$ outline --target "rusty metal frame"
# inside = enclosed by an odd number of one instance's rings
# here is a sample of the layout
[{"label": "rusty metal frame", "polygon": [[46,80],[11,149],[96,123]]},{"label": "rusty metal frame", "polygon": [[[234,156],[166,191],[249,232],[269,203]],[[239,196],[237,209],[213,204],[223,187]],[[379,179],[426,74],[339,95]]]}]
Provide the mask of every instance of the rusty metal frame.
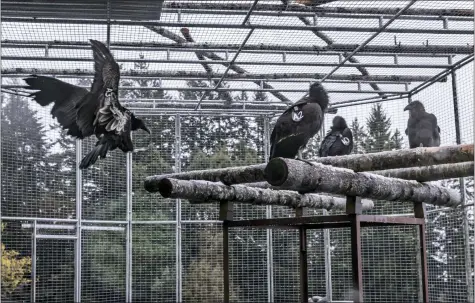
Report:
[{"label": "rusty metal frame", "polygon": [[420,248],[421,288],[422,302],[428,303],[428,275],[425,230],[425,209],[423,204],[414,204],[414,217],[399,217],[380,215],[362,215],[361,197],[353,197],[347,196],[346,214],[340,215],[312,216],[303,216],[304,210],[300,208],[296,209],[295,217],[287,218],[256,219],[246,220],[233,220],[232,202],[223,202],[220,206],[220,218],[223,222],[223,246],[224,302],[230,302],[229,281],[229,229],[235,227],[273,228],[294,229],[299,229],[299,260],[300,302],[308,302],[308,272],[306,235],[308,229],[318,229],[351,227],[351,249],[353,292],[353,302],[363,302],[363,284],[362,273],[363,269],[361,248],[361,228],[379,226],[414,225],[418,227]]}]

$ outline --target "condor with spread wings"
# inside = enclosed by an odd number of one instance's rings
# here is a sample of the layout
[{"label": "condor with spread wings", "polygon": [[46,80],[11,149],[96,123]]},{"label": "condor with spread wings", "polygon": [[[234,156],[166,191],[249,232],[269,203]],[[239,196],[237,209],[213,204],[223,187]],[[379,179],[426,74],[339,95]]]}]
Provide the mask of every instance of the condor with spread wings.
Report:
[{"label": "condor with spread wings", "polygon": [[324,112],[328,106],[329,100],[327,93],[323,86],[318,82],[311,85],[309,90],[309,94],[295,103],[290,107],[279,117],[273,130],[270,138],[271,144],[270,155],[269,160],[276,157],[291,158],[295,158],[300,150],[304,148],[308,142],[321,128],[324,116]]},{"label": "condor with spread wings", "polygon": [[96,162],[99,157],[105,158],[108,151],[118,148],[125,152],[131,152],[134,148],[131,138],[131,132],[140,129],[144,130],[150,134],[150,130],[145,125],[142,119],[136,118],[134,114],[120,104],[118,98],[118,90],[120,75],[119,66],[106,46],[97,40],[90,40],[93,52],[95,74],[92,86],[90,91],[85,89],[59,80],[51,77],[33,75],[23,80],[29,85],[28,89],[39,90],[29,95],[41,106],[46,106],[54,102],[51,113],[58,121],[63,128],[67,130],[67,134],[80,139],[95,135],[98,139],[95,146],[82,160],[80,164],[81,169],[87,168]]}]

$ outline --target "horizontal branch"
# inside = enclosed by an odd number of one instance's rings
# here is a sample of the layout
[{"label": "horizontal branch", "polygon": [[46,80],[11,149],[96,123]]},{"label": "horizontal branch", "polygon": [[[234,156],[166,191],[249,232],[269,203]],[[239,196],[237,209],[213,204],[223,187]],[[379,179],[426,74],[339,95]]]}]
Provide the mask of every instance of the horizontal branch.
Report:
[{"label": "horizontal branch", "polygon": [[386,177],[365,172],[357,173],[351,170],[342,168],[338,168],[316,163],[312,165],[298,160],[279,158],[274,158],[268,164],[265,170],[266,179],[269,184],[285,189],[309,192],[323,192],[342,195],[366,197],[366,198],[390,201],[408,201],[418,203],[426,203],[441,206],[447,206],[454,207],[459,205],[463,202],[460,193],[457,191],[435,185],[413,181]]},{"label": "horizontal branch", "polygon": [[425,148],[405,149],[364,154],[357,154],[345,156],[340,156],[319,158],[310,160],[314,162],[337,167],[347,168],[357,172],[364,171],[374,171],[398,168],[417,167],[432,165],[446,164],[473,161],[474,155],[474,144],[464,144],[460,145],[433,147]]},{"label": "horizontal branch", "polygon": [[[475,50],[473,45],[379,45],[367,45],[357,52],[360,57],[366,54],[370,56],[376,56],[380,55],[385,56],[397,55],[410,56],[421,56],[461,54],[471,54]],[[154,42],[111,42],[111,50],[127,50],[131,51],[136,50],[147,51],[189,51],[193,52],[197,51],[236,52],[239,48],[241,44],[219,43],[207,43],[187,42],[183,39],[176,43]],[[241,52],[273,53],[302,54],[325,55],[336,55],[353,52],[358,46],[358,44],[346,44],[336,43],[329,45],[297,45],[275,44],[263,44],[254,44],[244,45]],[[86,42],[81,41],[39,40],[10,40],[4,39],[2,42],[2,47],[9,48],[39,48],[44,49],[46,45],[50,49],[83,49],[90,50],[90,45]]]},{"label": "horizontal branch", "polygon": [[463,177],[468,177],[474,175],[474,161],[470,162],[465,162],[452,164],[432,165],[433,166],[392,169],[376,171],[372,171],[371,173],[389,177],[422,182],[434,181],[439,180]]},{"label": "horizontal branch", "polygon": [[[344,156],[318,158],[313,161],[328,165],[346,168],[356,171],[374,171],[399,168],[418,167],[432,165],[449,164],[473,161],[474,156],[473,149],[473,144],[426,148],[408,149],[367,154],[359,154]],[[231,184],[252,183],[266,181],[264,174],[265,164],[256,165],[186,172],[152,176],[147,177],[145,183],[145,188],[150,191],[154,188],[161,179],[166,178],[172,178],[186,180],[203,180],[215,182],[222,182],[227,185]],[[409,171],[414,168],[406,170],[406,174],[410,175]],[[438,176],[443,179],[445,175]]]},{"label": "horizontal branch", "polygon": [[[180,180],[169,178],[165,178],[159,182],[157,190],[164,198],[175,198],[188,199],[192,203],[216,203],[228,201],[258,205],[274,205],[285,206],[295,208],[302,207],[332,210],[336,209],[343,210],[346,208],[346,199],[324,195],[310,194],[306,194],[302,195],[296,192],[283,190],[275,190],[237,185],[228,186],[220,184],[205,181],[187,180]],[[371,200],[363,200],[363,209],[366,210],[372,209],[374,205]]]},{"label": "horizontal branch", "polygon": [[[354,74],[335,74],[328,78],[333,80],[362,81],[382,81],[405,82],[423,82],[431,79],[431,76],[416,76],[394,75],[377,75],[365,76]],[[271,81],[274,79],[321,79],[326,75],[319,73],[265,73],[261,74],[251,73],[227,74],[225,80],[234,79],[259,79],[263,81]],[[62,69],[28,68],[3,68],[1,71],[2,75],[8,76],[10,74],[18,75],[19,74],[29,75],[33,74],[54,75],[59,75],[93,76],[95,71],[84,69]],[[135,70],[126,70],[121,72],[121,76],[135,76],[159,78],[163,77],[184,79],[191,78],[197,78],[208,79],[209,75],[205,72],[191,71],[174,71],[152,70],[141,71]],[[213,73],[213,77],[221,78],[223,73]],[[444,79],[439,82],[445,82],[448,80]]]}]

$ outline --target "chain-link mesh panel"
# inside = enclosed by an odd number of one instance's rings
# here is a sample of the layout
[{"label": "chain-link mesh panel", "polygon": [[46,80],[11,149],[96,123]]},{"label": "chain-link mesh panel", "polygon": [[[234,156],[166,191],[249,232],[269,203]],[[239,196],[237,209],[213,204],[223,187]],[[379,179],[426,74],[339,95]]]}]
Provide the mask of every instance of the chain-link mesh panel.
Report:
[{"label": "chain-link mesh panel", "polygon": [[[143,189],[143,180],[146,176],[173,172],[264,163],[267,159],[268,139],[276,119],[287,105],[300,99],[308,90],[308,85],[334,71],[323,83],[332,103],[354,132],[355,146],[352,153],[368,153],[409,147],[405,132],[408,114],[403,111],[408,99],[378,101],[377,96],[399,97],[473,52],[473,2],[467,1],[363,1],[261,0],[218,1],[135,1],[133,5],[123,1],[84,1],[80,4],[42,1],[2,1],[1,214],[6,223],[1,239],[7,250],[18,252],[20,259],[31,255],[31,227],[22,227],[23,218],[62,218],[71,228],[43,230],[49,235],[76,236],[76,206],[82,207],[82,225],[97,224],[119,230],[83,230],[81,278],[82,301],[95,302],[124,301],[131,292],[133,301],[151,302],[176,300],[209,302],[222,299],[222,233],[216,204],[192,204],[185,200],[164,199]],[[33,73],[51,75],[69,83],[89,88],[94,74],[89,38],[108,43],[121,68],[120,102],[145,120],[152,132],[150,136],[142,131],[132,133],[135,147],[131,163],[121,151],[115,150],[82,173],[82,196],[76,192],[76,141],[62,132],[49,113],[50,107],[42,108],[28,98],[4,92],[25,94],[23,78]],[[298,231],[273,230],[268,232],[246,228],[231,230],[231,296],[232,300],[290,302],[299,301]],[[426,235],[428,248],[430,301],[467,301],[467,291],[473,290],[473,210],[473,179],[437,181],[440,185],[464,190],[467,206],[460,210],[428,207]],[[413,256],[415,234],[411,228],[364,228],[365,301],[412,301],[419,295],[413,270],[417,270]],[[473,62],[456,71],[454,90],[451,74],[410,97],[421,101],[438,118],[442,145],[473,142]],[[333,300],[351,299],[351,252],[348,229],[330,230],[329,246],[325,247],[324,231],[308,231],[310,296],[324,296],[331,283]],[[73,240],[43,239],[37,241],[38,265],[37,302],[71,300],[73,293]],[[284,207],[267,207],[235,204],[234,219],[295,216],[295,211]],[[411,204],[377,201],[371,214],[412,214]],[[25,280],[11,292],[5,293],[5,280],[2,275],[2,299],[31,300],[31,283]],[[303,153],[304,158],[315,158],[322,138],[329,131],[334,114],[326,114],[323,132],[312,139]],[[408,4],[406,11],[340,67],[344,58],[378,31]],[[95,137],[83,140],[81,158],[95,146]],[[325,252],[330,254],[331,281],[325,281]],[[305,210],[305,215],[321,215],[323,211]],[[221,80],[219,91],[210,92]],[[453,102],[456,91],[458,115]],[[193,110],[201,99],[200,109]],[[389,260],[384,257],[392,249]]]},{"label": "chain-link mesh panel", "polygon": [[163,301],[174,302],[177,300],[176,287],[176,256],[175,225],[165,224],[148,224],[146,225],[134,225],[132,231],[132,300],[136,302],[152,302]]},{"label": "chain-link mesh panel", "polygon": [[126,240],[124,232],[116,231],[91,231],[87,230],[83,232],[82,241],[81,268],[81,284],[82,300],[89,302],[125,302],[126,260],[126,253],[125,244]]}]

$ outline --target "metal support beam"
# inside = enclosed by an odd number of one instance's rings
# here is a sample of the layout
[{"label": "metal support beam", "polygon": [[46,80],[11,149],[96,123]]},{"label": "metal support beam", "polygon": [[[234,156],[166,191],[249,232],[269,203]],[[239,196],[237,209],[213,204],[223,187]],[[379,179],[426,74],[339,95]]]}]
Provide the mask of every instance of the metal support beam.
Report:
[{"label": "metal support beam", "polygon": [[31,252],[31,302],[36,302],[36,279],[37,275],[36,271],[37,267],[37,236],[36,219],[33,223],[32,238],[31,246],[32,244]]},{"label": "metal support beam", "polygon": [[343,61],[326,75],[320,82],[324,82],[327,78],[333,74],[341,67],[354,55],[360,50],[367,45],[383,31],[390,32],[388,28],[394,21],[414,4],[417,0],[411,0],[405,7],[398,11],[398,13],[396,14],[381,27],[361,44],[348,55],[347,55]]},{"label": "metal support beam", "polygon": [[[259,79],[255,82],[266,81],[273,81],[276,79],[310,79],[314,80],[323,78],[326,74],[318,73],[265,73],[259,74],[243,72],[235,74],[228,74],[226,78],[227,82],[233,79]],[[10,75],[20,75],[27,76],[33,74],[53,75],[64,76],[75,76],[79,77],[86,76],[94,76],[94,70],[68,69],[60,69],[16,68],[3,68],[1,71],[2,75],[7,77]],[[334,74],[329,79],[344,81],[378,81],[403,82],[423,82],[431,79],[434,77],[425,75],[421,76],[393,75],[377,75],[365,76],[354,74]],[[191,71],[166,71],[150,70],[148,71],[125,71],[121,72],[121,76],[128,76],[133,77],[138,76],[142,77],[161,78],[184,79],[195,78],[208,79],[208,73]],[[222,74],[214,74],[213,77],[222,77]],[[446,79],[439,79],[438,81],[444,82]]]},{"label": "metal support beam", "polygon": [[[176,201],[176,228],[175,236],[176,258],[176,302],[180,303],[183,301],[182,296],[182,286],[183,282],[182,265],[182,222],[181,215],[182,211],[181,204],[181,199],[177,198]],[[175,155],[174,153],[175,161],[175,172],[180,174],[181,170],[181,117],[178,113],[175,117]]]},{"label": "metal support beam", "polygon": [[[298,227],[299,231],[299,269],[300,275],[299,273],[300,281],[300,302],[304,303],[308,302],[308,270],[307,247],[307,230],[305,226],[302,225]],[[296,208],[296,217],[299,218],[303,217],[303,208]]]},{"label": "metal support beam", "polygon": [[[260,24],[237,24],[229,23],[225,24],[221,23],[187,23],[186,27],[209,28],[244,29],[254,29],[274,31],[292,30],[297,31],[313,31],[346,32],[358,32],[362,33],[377,32],[381,29],[378,27],[365,27],[343,26],[300,26],[282,25]],[[36,18],[2,17],[2,22],[15,23],[32,23],[55,24],[80,24],[107,25],[107,20],[101,20],[68,19],[48,18]],[[469,30],[455,29],[443,29],[443,26],[439,29],[404,28],[390,28],[385,31],[391,33],[437,34],[456,35],[473,35],[473,31]],[[110,25],[135,26],[149,26],[172,27],[182,27],[183,23],[177,22],[155,21],[140,21],[118,20],[111,20]]]},{"label": "metal support beam", "polygon": [[[474,52],[474,45],[425,45],[367,45],[358,51],[358,56],[376,56],[393,57],[397,54],[400,57],[445,57],[449,55],[464,54],[468,55]],[[240,46],[240,44],[223,43],[206,43],[188,42],[184,39],[178,43],[150,42],[111,42],[111,50],[134,51],[173,52],[195,52],[199,51],[206,52],[235,52]],[[270,44],[249,44],[244,46],[241,51],[242,53],[277,54],[284,52],[288,55],[312,55],[316,56],[325,55],[332,55],[336,56],[353,51],[360,45],[356,44],[349,44],[333,43],[325,46],[314,45],[310,46],[298,45]],[[90,50],[90,43],[79,41],[66,41],[54,40],[50,41],[36,40],[5,40],[0,41],[3,48],[16,49],[29,48],[44,49],[45,45],[50,49],[75,49]]]},{"label": "metal support beam", "polygon": [[79,167],[82,157],[82,140],[76,139],[75,144],[76,142],[76,163],[75,164],[76,172],[76,233],[74,267],[74,302],[81,302],[81,275],[82,263],[81,259],[82,253],[82,191],[82,171]]},{"label": "metal support beam", "polygon": [[[342,63],[334,62],[309,62],[305,61],[297,62],[267,61],[233,61],[240,52],[236,52],[235,57],[230,61],[205,61],[205,63],[226,65],[230,66],[234,64],[258,66],[302,66],[327,67],[340,66]],[[451,67],[451,65],[445,64],[390,64],[368,63],[350,63],[345,65],[345,67],[389,68],[404,69],[410,68],[415,69],[445,69]],[[1,61],[40,61],[63,62],[88,62],[93,63],[93,58],[65,57],[55,57],[33,56],[2,56]],[[158,59],[116,59],[117,62],[131,62],[158,63],[181,64],[203,64],[203,60],[180,60]],[[227,72],[225,71],[221,78],[226,77]]]},{"label": "metal support beam", "polygon": [[220,205],[219,215],[219,219],[223,221],[222,227],[223,229],[223,290],[223,303],[230,303],[230,273],[229,268],[230,270],[229,257],[230,257],[229,250],[230,245],[229,244],[229,227],[228,223],[233,219],[233,202],[222,202]]},{"label": "metal support beam", "polygon": [[[268,303],[274,303],[274,273],[273,247],[273,233],[272,229],[266,229],[266,236],[267,258],[267,283]],[[269,147],[270,139],[270,122],[269,117],[265,116],[263,118],[263,130],[264,152],[264,162],[269,158],[270,145]],[[266,218],[271,220],[272,216],[272,205],[266,205]]]},{"label": "metal support beam", "polygon": [[[235,63],[239,55],[243,48],[244,47],[254,31],[254,28],[251,28],[241,44],[239,48],[230,62],[226,63],[227,67],[222,76],[218,81],[214,88],[214,91],[216,91],[225,78],[231,68]],[[244,25],[249,25],[249,19],[251,15],[259,0],[255,0],[249,9],[249,10],[241,24]],[[203,93],[205,94],[202,94],[198,103],[194,109],[196,111],[199,107],[204,98],[209,95],[207,93]]]},{"label": "metal support beam", "polygon": [[[230,88],[194,87],[142,87],[120,86],[119,89],[124,91],[137,90],[143,90],[147,91],[151,90],[156,91],[205,91],[209,92],[214,91],[220,92],[221,91],[237,91],[260,92],[308,92],[308,89],[299,89],[295,88],[289,89],[274,89],[276,88],[269,89],[251,88],[253,87],[246,88],[240,87]],[[353,94],[357,93],[364,94],[370,94],[375,93],[375,91],[369,90],[343,90],[327,89],[326,91],[329,93],[344,93]],[[26,85],[1,85],[1,88],[8,89],[26,89],[29,87]],[[391,94],[407,94],[407,91],[382,91],[380,92]],[[88,86],[80,86],[78,87],[89,88]]]},{"label": "metal support beam", "polygon": [[132,302],[132,288],[133,290],[132,281],[133,281],[132,274],[132,267],[133,257],[132,248],[133,242],[132,238],[133,234],[132,221],[132,216],[133,208],[132,210],[133,198],[133,178],[133,154],[129,151],[126,155],[126,190],[127,196],[126,203],[126,219],[127,223],[126,228],[126,268],[125,272],[126,278],[126,290],[125,288],[126,296],[126,302]]}]

